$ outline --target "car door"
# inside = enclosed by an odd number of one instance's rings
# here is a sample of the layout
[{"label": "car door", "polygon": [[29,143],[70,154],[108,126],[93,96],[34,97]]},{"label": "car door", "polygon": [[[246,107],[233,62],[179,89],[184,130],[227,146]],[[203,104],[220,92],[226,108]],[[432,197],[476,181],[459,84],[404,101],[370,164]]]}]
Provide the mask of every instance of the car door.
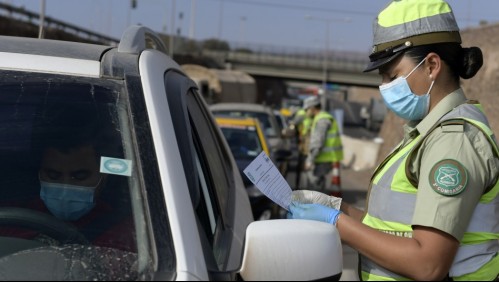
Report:
[{"label": "car door", "polygon": [[205,103],[195,89],[191,88],[187,95],[187,105],[192,128],[192,136],[196,151],[196,168],[199,176],[202,201],[207,205],[200,205],[196,210],[200,222],[206,223],[209,218],[210,225],[204,224],[202,237],[205,235],[210,247],[209,254],[214,256],[216,266],[209,269],[211,275],[218,280],[223,279],[228,279],[232,280],[236,278],[236,270],[240,267],[243,250],[244,236],[247,225],[253,220],[248,197],[242,180],[234,160],[223,137]]},{"label": "car door", "polygon": [[[242,180],[232,157],[228,152],[228,147],[204,101],[197,92],[195,84],[176,68],[172,67],[163,71],[164,75],[163,90],[166,94],[168,108],[157,112],[170,112],[171,118],[163,117],[164,127],[171,127],[170,130],[157,128],[165,134],[175,135],[175,142],[166,142],[164,146],[176,144],[181,158],[176,164],[177,168],[181,164],[187,191],[190,197],[190,203],[184,203],[181,210],[172,210],[169,215],[172,226],[173,237],[175,237],[175,221],[178,220],[178,227],[188,231],[196,228],[196,236],[190,235],[193,240],[197,240],[194,245],[201,245],[202,255],[191,246],[193,242],[189,242],[183,238],[177,238],[180,243],[176,243],[177,268],[180,272],[179,259],[190,260],[195,264],[203,264],[208,270],[210,279],[220,280],[235,279],[236,271],[240,266],[242,257],[244,236],[247,225],[253,220],[248,198]],[[183,271],[203,279],[203,271],[195,273],[197,267],[186,262]],[[193,209],[195,221],[184,227],[179,226],[188,224],[183,221],[189,221]],[[180,187],[167,187],[173,193],[179,193]],[[150,75],[156,75],[160,70],[149,70]],[[164,123],[164,119],[168,119],[172,124]],[[166,159],[167,165],[175,165]],[[183,249],[192,251],[182,253]],[[165,191],[165,199],[169,195]]]}]

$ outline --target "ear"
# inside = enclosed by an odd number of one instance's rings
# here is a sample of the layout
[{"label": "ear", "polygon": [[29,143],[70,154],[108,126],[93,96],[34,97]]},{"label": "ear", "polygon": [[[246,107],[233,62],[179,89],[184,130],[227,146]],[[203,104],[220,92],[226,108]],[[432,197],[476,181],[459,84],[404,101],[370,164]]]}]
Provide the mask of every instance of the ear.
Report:
[{"label": "ear", "polygon": [[431,80],[436,80],[440,73],[442,68],[442,61],[439,55],[433,52],[432,52],[427,55],[427,59],[425,63],[426,70],[425,68],[426,73],[433,79]]}]

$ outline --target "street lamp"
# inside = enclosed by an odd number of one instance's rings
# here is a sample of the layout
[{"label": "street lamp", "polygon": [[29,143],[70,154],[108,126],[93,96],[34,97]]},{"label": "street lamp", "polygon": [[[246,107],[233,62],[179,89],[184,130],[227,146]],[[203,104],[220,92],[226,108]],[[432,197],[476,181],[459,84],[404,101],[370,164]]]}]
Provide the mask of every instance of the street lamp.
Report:
[{"label": "street lamp", "polygon": [[322,89],[322,93],[321,102],[323,109],[326,109],[326,96],[327,92],[328,72],[328,62],[330,39],[330,26],[332,22],[349,22],[352,20],[349,18],[324,18],[312,16],[307,14],[304,19],[310,20],[314,20],[321,21],[326,23],[325,43],[325,47],[323,63],[323,74]]},{"label": "street lamp", "polygon": [[239,40],[239,44],[244,44],[245,36],[244,38],[245,28],[244,22],[245,23],[247,19],[245,16],[241,16],[240,19],[240,23]]}]

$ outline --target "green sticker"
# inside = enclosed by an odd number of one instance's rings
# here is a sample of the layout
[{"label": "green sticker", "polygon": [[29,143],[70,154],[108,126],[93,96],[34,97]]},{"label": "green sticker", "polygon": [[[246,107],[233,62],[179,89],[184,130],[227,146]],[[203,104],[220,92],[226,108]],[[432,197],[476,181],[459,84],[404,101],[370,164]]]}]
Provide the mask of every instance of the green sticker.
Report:
[{"label": "green sticker", "polygon": [[454,196],[459,194],[463,192],[467,185],[468,178],[467,171],[463,165],[458,162],[454,160],[446,159],[448,160],[443,160],[434,165],[430,172],[429,179],[431,185],[434,191],[442,195],[447,196]]}]

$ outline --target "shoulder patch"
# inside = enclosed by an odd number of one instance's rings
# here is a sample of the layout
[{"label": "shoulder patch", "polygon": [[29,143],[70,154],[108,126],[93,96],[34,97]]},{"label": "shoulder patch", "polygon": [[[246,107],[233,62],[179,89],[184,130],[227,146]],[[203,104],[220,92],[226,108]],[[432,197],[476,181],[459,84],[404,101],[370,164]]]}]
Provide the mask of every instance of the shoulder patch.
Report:
[{"label": "shoulder patch", "polygon": [[429,181],[431,186],[433,190],[439,194],[446,196],[455,196],[461,193],[466,189],[468,178],[467,170],[462,164],[455,160],[447,159],[437,162],[432,168],[429,175]]}]

